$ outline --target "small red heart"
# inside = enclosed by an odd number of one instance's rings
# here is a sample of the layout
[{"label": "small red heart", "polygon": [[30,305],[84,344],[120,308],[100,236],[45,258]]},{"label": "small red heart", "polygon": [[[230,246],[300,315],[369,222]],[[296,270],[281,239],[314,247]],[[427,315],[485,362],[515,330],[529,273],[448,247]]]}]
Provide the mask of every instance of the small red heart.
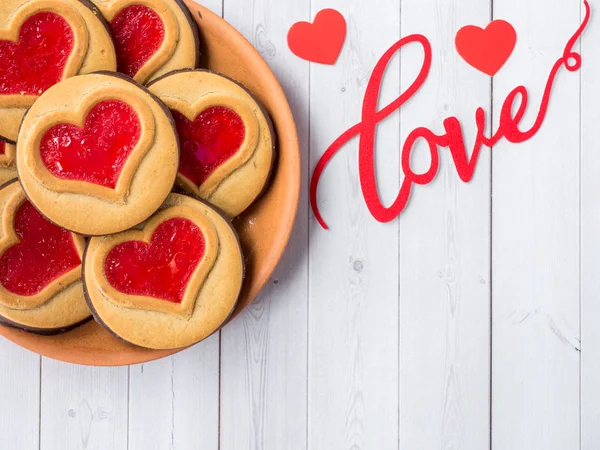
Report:
[{"label": "small red heart", "polygon": [[57,14],[49,12],[42,12],[31,16],[21,25],[18,42],[4,40],[0,41],[0,94],[20,94],[39,95],[55,84],[61,81],[65,67],[74,47],[74,37],[73,32],[67,21]]},{"label": "small red heart", "polygon": [[346,22],[344,18],[337,10],[331,9],[324,9],[316,15],[313,23],[305,22],[299,22],[293,25],[289,31],[288,36],[288,45],[291,51],[300,58],[313,62],[324,64],[333,65],[336,61],[342,49],[346,36]]},{"label": "small red heart", "polygon": [[458,31],[455,42],[457,50],[461,57],[469,64],[478,70],[488,75],[493,76],[497,73],[506,62],[511,55],[515,47],[517,39],[517,35],[513,26],[508,22],[501,20],[497,20],[490,23],[485,29],[475,26],[466,26]]},{"label": "small red heart", "polygon": [[128,75],[133,78],[143,66],[159,49],[164,41],[165,33],[164,23],[158,14],[149,7],[141,5],[132,5],[121,10],[110,23],[115,43],[119,71]]},{"label": "small red heart", "polygon": [[56,279],[76,268],[82,263],[75,246],[72,234],[48,221],[33,207],[29,201],[25,201],[17,210],[14,219],[14,231],[20,242],[4,251],[0,259],[0,282],[5,289],[15,294],[23,296],[32,296],[37,294]]},{"label": "small red heart", "polygon": [[88,115],[83,128],[67,123],[56,125],[49,129],[43,136],[40,143],[40,153],[45,166],[56,178],[88,182],[114,189],[127,159],[139,141],[141,134],[141,125],[138,115],[131,106],[121,101],[110,100],[101,102],[94,106]]},{"label": "small red heart", "polygon": [[149,243],[138,241],[127,241],[113,248],[108,255],[104,264],[107,280],[117,290],[128,295],[146,296],[174,303],[182,303],[187,286],[194,272],[205,254],[206,246],[204,235],[198,226],[188,219],[174,218],[159,225],[153,233]]},{"label": "small red heart", "polygon": [[198,186],[202,185],[216,169],[235,155],[240,149],[244,141],[246,132],[243,120],[236,112],[226,107],[216,106],[203,111],[192,121],[178,111],[172,110],[181,144],[180,173]]}]

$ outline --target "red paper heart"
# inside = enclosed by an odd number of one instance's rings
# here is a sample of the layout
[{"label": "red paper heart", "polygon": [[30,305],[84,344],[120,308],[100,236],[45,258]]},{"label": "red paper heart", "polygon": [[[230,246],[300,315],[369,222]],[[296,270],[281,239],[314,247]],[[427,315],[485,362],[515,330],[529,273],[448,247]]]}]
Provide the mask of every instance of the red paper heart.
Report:
[{"label": "red paper heart", "polygon": [[121,10],[110,23],[115,43],[119,71],[128,75],[133,78],[144,64],[158,51],[164,41],[165,33],[164,23],[158,14],[149,7],[141,5],[132,5]]},{"label": "red paper heart", "polygon": [[312,62],[333,65],[336,61],[342,49],[346,36],[346,22],[344,18],[337,10],[331,9],[324,9],[316,15],[313,23],[305,22],[299,22],[293,25],[289,31],[288,36],[288,45],[291,51],[299,57]]},{"label": "red paper heart", "polygon": [[99,103],[88,113],[83,130],[75,125],[66,123],[57,125],[49,129],[41,139],[40,148],[41,157],[46,167],[55,177],[68,180],[85,181],[114,189],[127,159],[140,139],[141,133],[141,125],[138,115],[132,107],[122,101],[112,100]]},{"label": "red paper heart", "polygon": [[204,235],[198,226],[188,219],[176,218],[167,221],[158,226],[154,232],[149,243],[138,241],[128,241],[114,247],[109,253],[105,261],[105,271],[108,282],[118,291],[128,295],[146,296],[174,303],[182,303],[186,288],[195,270],[204,256],[206,248]]},{"label": "red paper heart", "polygon": [[0,94],[20,94],[39,95],[62,79],[65,67],[74,47],[74,34],[66,20],[57,14],[49,12],[41,12],[29,17],[23,24],[19,33],[19,40],[15,42],[4,40],[0,41]]},{"label": "red paper heart", "polygon": [[177,111],[172,111],[181,143],[181,158],[179,172],[191,181],[199,186],[220,166],[231,158],[240,150],[245,138],[245,128],[243,120],[235,111],[225,107],[217,106],[205,110],[197,116],[193,122],[188,120],[185,116]]},{"label": "red paper heart", "polygon": [[501,20],[497,20],[492,22],[484,29],[474,26],[467,26],[459,30],[456,36],[456,47],[458,52],[465,61],[478,70],[491,76],[495,75],[506,62],[511,55],[516,45],[517,35],[513,26],[508,22]]},{"label": "red paper heart", "polygon": [[75,246],[71,233],[55,225],[47,220],[33,207],[29,201],[25,201],[17,210],[14,220],[14,230],[21,242],[9,248],[0,257],[0,282],[5,289],[15,294],[23,296],[32,296],[37,294],[56,279],[76,268],[82,263]]}]

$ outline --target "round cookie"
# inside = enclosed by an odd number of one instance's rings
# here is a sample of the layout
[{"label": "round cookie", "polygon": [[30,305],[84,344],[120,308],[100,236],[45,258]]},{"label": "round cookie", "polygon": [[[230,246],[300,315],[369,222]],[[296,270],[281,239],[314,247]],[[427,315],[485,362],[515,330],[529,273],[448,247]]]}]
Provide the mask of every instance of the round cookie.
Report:
[{"label": "round cookie", "polygon": [[224,324],[235,308],[244,277],[243,259],[237,235],[229,221],[205,203],[185,195],[171,194],[159,211],[149,221],[135,229],[111,236],[97,237],[90,240],[84,258],[84,282],[87,300],[96,320],[118,337],[135,345],[155,349],[172,349],[190,346],[208,337]]},{"label": "round cookie", "polygon": [[150,84],[148,88],[169,107],[174,117],[181,144],[181,156],[177,183],[186,191],[205,199],[223,210],[231,217],[237,216],[249,207],[263,191],[268,183],[275,157],[275,137],[269,117],[259,104],[245,88],[230,79],[215,73],[199,70],[191,71],[187,70],[167,75]]},{"label": "round cookie", "polygon": [[117,53],[118,70],[142,84],[175,70],[198,67],[200,54],[198,29],[185,5],[178,0],[93,0],[109,23],[113,36]]},{"label": "round cookie", "polygon": [[110,33],[106,23],[97,9],[89,1],[71,0],[1,0],[0,5],[0,95],[0,136],[12,142],[16,141],[19,126],[25,112],[45,90],[60,81],[78,74],[86,74],[97,71],[105,70],[116,71],[116,54]]},{"label": "round cookie", "polygon": [[37,209],[50,220],[62,227],[83,235],[103,235],[123,231],[144,221],[158,209],[173,187],[178,167],[179,144],[170,113],[159,101],[146,90],[123,76],[99,73],[68,79],[48,89],[25,115],[17,146],[17,169],[25,192]]},{"label": "round cookie", "polygon": [[43,217],[28,201],[18,182],[12,182],[0,189],[0,323],[41,334],[52,334],[67,330],[92,318],[84,296],[81,266],[85,244],[84,238],[60,228]]},{"label": "round cookie", "polygon": [[12,144],[0,138],[0,186],[5,184],[7,182],[17,178],[16,162],[15,161],[16,148],[14,144]]}]

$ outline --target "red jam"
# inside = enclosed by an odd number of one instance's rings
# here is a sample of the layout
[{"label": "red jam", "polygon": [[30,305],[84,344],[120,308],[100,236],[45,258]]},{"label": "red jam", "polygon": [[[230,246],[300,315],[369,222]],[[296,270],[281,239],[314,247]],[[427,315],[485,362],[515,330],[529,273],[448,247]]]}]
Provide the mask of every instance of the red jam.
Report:
[{"label": "red jam", "polygon": [[1,140],[0,141],[0,155],[5,155],[6,153],[6,142]]},{"label": "red jam", "polygon": [[65,67],[74,47],[74,34],[66,20],[57,14],[49,12],[41,12],[32,16],[24,22],[20,30],[18,43],[4,40],[0,41],[0,94],[20,94],[39,95],[62,79]]},{"label": "red jam", "polygon": [[78,253],[71,233],[55,225],[47,220],[33,207],[29,201],[25,201],[17,210],[14,220],[14,230],[20,242],[6,250],[0,258],[0,282],[5,289],[12,293],[22,296],[34,296],[55,280],[81,265],[81,260]]},{"label": "red jam", "polygon": [[181,158],[179,172],[195,184],[199,186],[221,165],[237,153],[244,141],[246,132],[243,120],[236,112],[226,107],[216,106],[208,109],[199,114],[193,122],[189,121],[186,117],[177,111],[172,111],[181,143]]},{"label": "red jam", "polygon": [[41,139],[40,148],[41,157],[48,170],[55,176],[62,179],[88,182],[114,189],[127,159],[139,141],[141,134],[141,125],[137,114],[132,107],[122,101],[111,100],[98,103],[88,114],[83,129],[71,124],[65,123],[57,125],[49,129]]},{"label": "red jam", "polygon": [[149,7],[141,5],[133,5],[125,8],[118,13],[111,23],[112,34],[114,38],[117,55],[118,70],[133,78],[144,64],[160,49],[165,37],[165,27],[159,15]]},{"label": "red jam", "polygon": [[105,261],[105,272],[108,282],[118,291],[128,295],[146,296],[174,303],[181,303],[187,286],[194,272],[204,255],[205,251],[205,239],[199,227],[189,220],[181,218],[175,218],[167,221],[158,226],[151,238],[150,243],[139,241],[131,241],[125,242],[113,248],[109,253]]}]

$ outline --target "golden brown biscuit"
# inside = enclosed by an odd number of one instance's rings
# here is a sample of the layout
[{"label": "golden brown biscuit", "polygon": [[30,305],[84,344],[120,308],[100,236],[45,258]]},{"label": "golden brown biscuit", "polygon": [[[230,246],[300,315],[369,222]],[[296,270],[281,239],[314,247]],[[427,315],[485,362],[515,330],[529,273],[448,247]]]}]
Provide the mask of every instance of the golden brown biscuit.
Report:
[{"label": "golden brown biscuit", "polygon": [[123,340],[139,346],[156,349],[171,349],[189,346],[211,335],[223,325],[234,309],[241,289],[244,274],[243,259],[237,235],[229,221],[205,203],[184,195],[172,194],[158,212],[142,226],[119,234],[91,239],[84,258],[84,280],[87,299],[97,321]]},{"label": "golden brown biscuit", "polygon": [[15,159],[16,153],[16,146],[4,140],[0,139],[0,186],[11,180],[16,179],[17,177],[16,163]]},{"label": "golden brown biscuit", "polygon": [[180,1],[174,0],[93,0],[109,23],[111,28],[117,52],[118,70],[142,84],[175,70],[197,67],[200,54],[197,24],[192,19],[188,10]]},{"label": "golden brown biscuit", "polygon": [[78,74],[84,74],[104,70],[116,70],[116,56],[110,33],[104,20],[97,9],[90,3],[77,0],[1,0],[0,5],[0,95],[0,135],[13,143],[16,139],[19,125],[26,110],[47,89],[62,80]]},{"label": "golden brown biscuit", "polygon": [[84,238],[60,228],[43,217],[27,199],[19,184],[15,181],[0,189],[0,322],[22,329],[44,334],[51,334],[69,329],[89,319],[91,314],[85,300],[81,280],[82,270],[81,265],[85,242]]},{"label": "golden brown biscuit", "polygon": [[176,72],[159,79],[149,85],[149,89],[155,94],[172,110],[181,143],[181,158],[177,182],[185,190],[206,200],[222,209],[231,217],[237,216],[249,207],[263,191],[268,182],[275,156],[275,139],[269,117],[246,89],[232,80],[212,72],[197,70]]},{"label": "golden brown biscuit", "polygon": [[173,187],[178,165],[178,142],[171,116],[162,103],[140,86],[122,76],[103,73],[70,78],[49,89],[34,105],[25,116],[17,144],[17,167],[24,190],[34,205],[50,220],[64,228],[85,235],[102,235],[123,231],[144,221],[158,209]]}]

